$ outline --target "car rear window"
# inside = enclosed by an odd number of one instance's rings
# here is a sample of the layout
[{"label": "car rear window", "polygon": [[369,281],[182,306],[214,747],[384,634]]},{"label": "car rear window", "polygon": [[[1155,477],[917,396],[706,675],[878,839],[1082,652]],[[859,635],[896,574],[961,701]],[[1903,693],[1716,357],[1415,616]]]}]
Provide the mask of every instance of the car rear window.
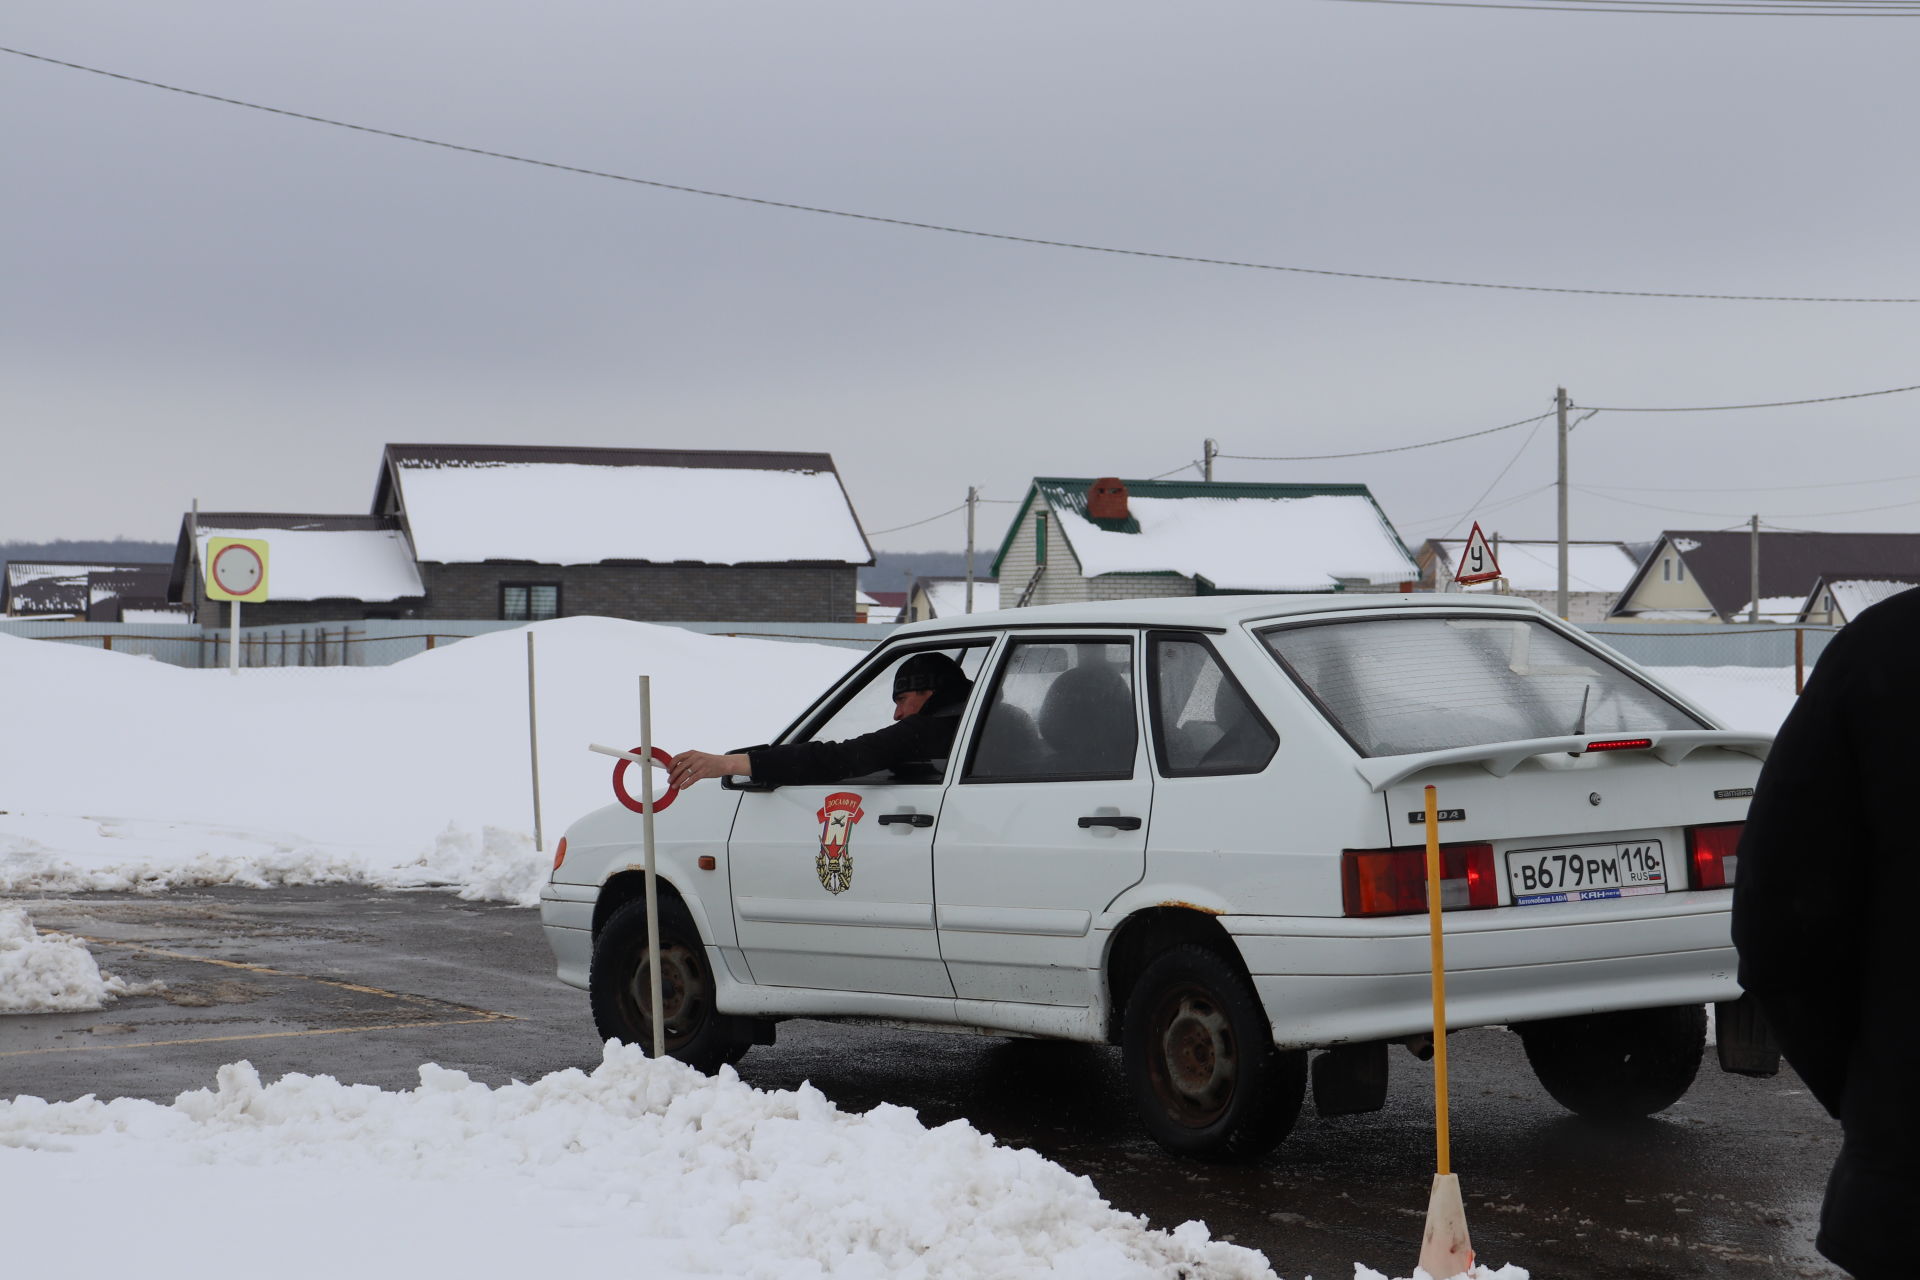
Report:
[{"label": "car rear window", "polygon": [[1279,661],[1364,756],[1384,756],[1556,736],[1706,728],[1696,717],[1600,654],[1577,643],[1539,621],[1524,618],[1420,617],[1367,619],[1269,629],[1260,635]]}]

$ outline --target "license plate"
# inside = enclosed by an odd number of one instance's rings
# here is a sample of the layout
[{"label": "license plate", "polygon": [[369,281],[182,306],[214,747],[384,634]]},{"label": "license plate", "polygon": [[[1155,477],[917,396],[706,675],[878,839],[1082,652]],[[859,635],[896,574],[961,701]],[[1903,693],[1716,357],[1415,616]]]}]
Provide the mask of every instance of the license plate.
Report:
[{"label": "license plate", "polygon": [[1605,899],[1665,893],[1667,877],[1661,842],[1655,840],[1566,848],[1509,851],[1506,856],[1513,905],[1532,905]]}]

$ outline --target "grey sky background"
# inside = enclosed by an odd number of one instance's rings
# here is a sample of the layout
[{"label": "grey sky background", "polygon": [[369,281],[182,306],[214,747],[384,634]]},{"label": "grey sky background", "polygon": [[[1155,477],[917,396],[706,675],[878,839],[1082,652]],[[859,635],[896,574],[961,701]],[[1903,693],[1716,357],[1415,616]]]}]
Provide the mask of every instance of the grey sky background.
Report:
[{"label": "grey sky background", "polygon": [[[1123,258],[902,229],[659,191],[362,135],[0,56],[6,288],[0,292],[0,402],[8,448],[0,538],[173,537],[185,508],[358,512],[368,505],[384,441],[454,441],[830,450],[869,529],[885,529],[956,505],[969,484],[1014,499],[1034,474],[1154,476],[1198,457],[1208,435],[1228,454],[1299,454],[1386,447],[1493,426],[1547,410],[1558,382],[1585,405],[1696,405],[1796,399],[1920,383],[1915,306],[1597,298],[1392,284]],[[334,0],[326,4],[12,0],[0,44],[281,108],[663,181],[983,230],[1327,269],[1606,289],[1917,297],[1914,19],[1526,13],[1328,3],[674,3]],[[1920,528],[1920,392],[1856,402],[1731,414],[1598,414],[1573,435],[1574,484],[1618,489],[1573,497],[1574,536],[1646,538],[1659,529],[1731,526],[1753,511],[1779,526],[1840,530]],[[1222,479],[1366,481],[1409,541],[1443,533],[1523,446],[1527,428],[1436,449],[1326,463],[1221,462]],[[1501,504],[1554,479],[1550,420],[1479,510],[1489,533],[1552,536],[1552,491]],[[875,540],[893,551],[960,546],[963,524],[957,516]],[[981,541],[996,543],[1010,508],[986,507]]]}]

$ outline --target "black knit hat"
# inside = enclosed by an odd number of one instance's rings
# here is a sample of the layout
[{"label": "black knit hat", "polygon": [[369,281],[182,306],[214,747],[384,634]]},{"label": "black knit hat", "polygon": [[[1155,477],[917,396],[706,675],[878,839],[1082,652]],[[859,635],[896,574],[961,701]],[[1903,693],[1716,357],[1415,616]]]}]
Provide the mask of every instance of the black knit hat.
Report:
[{"label": "black knit hat", "polygon": [[945,654],[934,652],[924,652],[912,655],[896,669],[893,684],[894,698],[905,692],[926,690],[943,693],[951,689],[963,689],[969,683],[960,665]]}]

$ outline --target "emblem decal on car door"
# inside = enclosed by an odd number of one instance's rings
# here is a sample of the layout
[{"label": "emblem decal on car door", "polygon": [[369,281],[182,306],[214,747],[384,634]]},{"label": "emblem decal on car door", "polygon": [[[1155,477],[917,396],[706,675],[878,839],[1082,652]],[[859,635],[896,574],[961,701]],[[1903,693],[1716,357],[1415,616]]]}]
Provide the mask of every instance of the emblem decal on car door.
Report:
[{"label": "emblem decal on car door", "polygon": [[829,893],[838,894],[850,889],[853,872],[850,844],[852,830],[864,814],[860,794],[839,791],[826,797],[817,815],[822,825],[816,868],[821,884]]}]

